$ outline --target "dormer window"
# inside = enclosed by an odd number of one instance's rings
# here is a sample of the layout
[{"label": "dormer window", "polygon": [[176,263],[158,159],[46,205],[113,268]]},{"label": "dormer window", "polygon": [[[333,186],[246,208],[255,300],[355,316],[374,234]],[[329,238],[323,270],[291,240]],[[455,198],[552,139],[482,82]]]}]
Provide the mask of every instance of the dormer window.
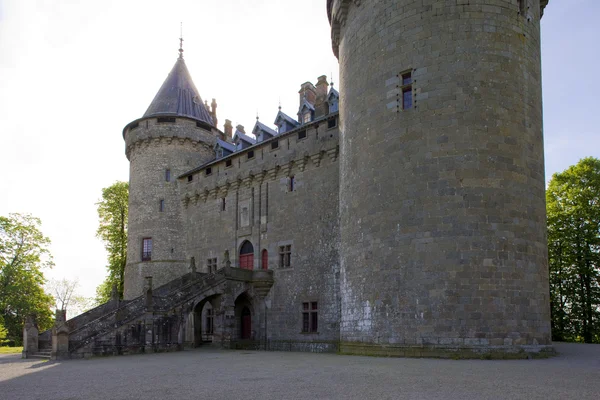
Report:
[{"label": "dormer window", "polygon": [[312,113],[308,112],[303,115],[303,123],[307,123],[311,121],[311,114]]}]

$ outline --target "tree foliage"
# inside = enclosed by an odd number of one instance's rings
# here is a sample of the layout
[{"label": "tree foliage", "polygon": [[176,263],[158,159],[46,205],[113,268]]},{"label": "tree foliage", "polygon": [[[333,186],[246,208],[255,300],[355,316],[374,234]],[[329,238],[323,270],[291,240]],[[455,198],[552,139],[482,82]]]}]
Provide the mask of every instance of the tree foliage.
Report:
[{"label": "tree foliage", "polygon": [[24,321],[27,315],[34,314],[40,330],[49,329],[52,323],[52,314],[51,307],[54,300],[44,290],[44,282],[43,269],[53,267],[52,258],[48,250],[50,240],[41,233],[40,228],[41,223],[39,219],[25,214],[18,214],[14,213],[6,217],[0,215],[0,315],[8,332],[6,337],[18,344],[22,342],[22,330]]},{"label": "tree foliage", "polygon": [[97,231],[97,236],[104,242],[108,255],[107,276],[105,280],[96,290],[96,300],[99,304],[110,300],[111,288],[113,284],[117,284],[119,295],[123,297],[124,271],[126,263],[127,245],[128,209],[128,183],[124,182],[116,182],[107,188],[102,189],[102,199],[97,203],[99,220],[99,227]]},{"label": "tree foliage", "polygon": [[78,293],[79,283],[78,279],[71,280],[66,278],[60,279],[51,279],[47,285],[48,292],[53,296],[56,309],[67,310],[67,318],[70,319],[88,310],[91,306],[90,299],[83,296]]},{"label": "tree foliage", "polygon": [[547,211],[551,302],[553,339],[567,341],[600,342],[600,160],[588,156],[561,173],[554,174],[547,189]]}]

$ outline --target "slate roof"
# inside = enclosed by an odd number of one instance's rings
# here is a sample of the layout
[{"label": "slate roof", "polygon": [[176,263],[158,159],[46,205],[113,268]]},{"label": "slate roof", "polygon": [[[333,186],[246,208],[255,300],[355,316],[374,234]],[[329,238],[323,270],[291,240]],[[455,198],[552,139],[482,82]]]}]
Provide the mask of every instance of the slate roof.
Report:
[{"label": "slate roof", "polygon": [[183,58],[178,58],[175,64],[150,105],[144,115],[144,118],[158,116],[183,116],[192,118],[214,126],[212,118],[201,98],[199,93],[192,80]]},{"label": "slate roof", "polygon": [[272,136],[274,136],[278,134],[277,132],[259,121],[257,121],[253,130],[253,133],[256,135],[257,130],[261,130],[271,135]]},{"label": "slate roof", "polygon": [[281,118],[287,121],[294,126],[298,126],[299,125],[298,121],[297,121],[281,111],[279,111],[274,122],[276,125],[280,118]]},{"label": "slate roof", "polygon": [[234,141],[236,137],[239,137],[241,141],[242,140],[250,144],[255,144],[256,142],[256,140],[245,134],[237,130],[236,131],[233,137]]},{"label": "slate roof", "polygon": [[338,98],[339,98],[339,93],[332,85],[331,87],[328,95],[328,99],[332,97],[330,96],[334,96]]},{"label": "slate roof", "polygon": [[235,145],[231,143],[224,141],[218,138],[217,139],[217,144],[224,149],[233,153],[234,151],[235,153]]}]

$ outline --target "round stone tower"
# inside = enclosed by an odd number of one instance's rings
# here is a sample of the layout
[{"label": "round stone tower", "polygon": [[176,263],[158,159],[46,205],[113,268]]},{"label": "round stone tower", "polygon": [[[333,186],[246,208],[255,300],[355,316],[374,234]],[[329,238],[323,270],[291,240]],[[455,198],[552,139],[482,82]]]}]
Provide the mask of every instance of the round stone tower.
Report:
[{"label": "round stone tower", "polygon": [[520,354],[551,349],[545,208],[540,49],[540,20],[546,0],[463,0],[441,1],[388,0],[328,0],[327,8],[332,29],[333,49],[340,63],[340,157],[341,351],[353,353],[379,352],[403,355],[441,355],[450,350],[466,355],[497,351]]},{"label": "round stone tower", "polygon": [[215,128],[211,114],[203,102],[189,74],[180,50],[180,56],[143,117],[128,124],[123,131],[127,156],[130,162],[128,249],[125,272],[124,299],[131,299],[142,294],[145,276],[152,276],[154,286],[159,286],[188,272],[189,261],[185,260],[183,231],[180,211],[181,203],[177,188],[177,176],[214,158],[214,147],[217,137],[222,137],[222,133]]}]

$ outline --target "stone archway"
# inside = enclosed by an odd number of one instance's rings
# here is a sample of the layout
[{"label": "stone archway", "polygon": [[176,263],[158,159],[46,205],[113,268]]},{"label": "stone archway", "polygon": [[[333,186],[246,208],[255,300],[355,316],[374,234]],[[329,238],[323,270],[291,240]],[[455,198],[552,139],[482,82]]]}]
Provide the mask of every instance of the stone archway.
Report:
[{"label": "stone archway", "polygon": [[212,296],[204,299],[196,304],[192,311],[193,319],[193,343],[195,348],[204,344],[213,342],[213,336],[215,332],[215,311],[216,305],[214,302],[217,296]]},{"label": "stone archway", "polygon": [[246,291],[240,295],[239,295],[235,301],[235,339],[240,340],[254,340],[256,335],[255,332],[256,328],[253,324],[255,316],[254,306],[252,300]]}]

